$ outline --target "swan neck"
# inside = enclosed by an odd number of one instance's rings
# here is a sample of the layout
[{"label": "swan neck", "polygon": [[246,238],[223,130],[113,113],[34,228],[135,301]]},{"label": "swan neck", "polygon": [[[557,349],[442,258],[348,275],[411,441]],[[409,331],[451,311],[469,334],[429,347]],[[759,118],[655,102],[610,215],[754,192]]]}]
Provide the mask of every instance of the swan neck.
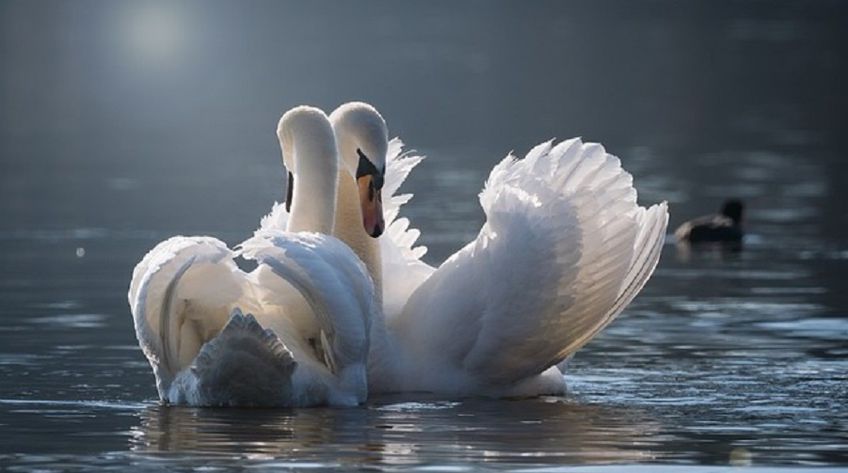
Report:
[{"label": "swan neck", "polygon": [[359,192],[352,175],[343,167],[338,173],[338,189],[336,205],[334,235],[348,245],[364,263],[374,283],[376,297],[380,307],[382,307],[383,296],[382,285],[382,265],[378,239],[370,236],[366,233],[362,223],[362,214],[359,202]]},{"label": "swan neck", "polygon": [[336,199],[338,160],[334,134],[328,121],[307,116],[302,119],[295,118],[282,125],[281,137],[284,159],[288,169],[294,176],[291,209],[287,230],[293,232],[306,231],[333,234]]}]

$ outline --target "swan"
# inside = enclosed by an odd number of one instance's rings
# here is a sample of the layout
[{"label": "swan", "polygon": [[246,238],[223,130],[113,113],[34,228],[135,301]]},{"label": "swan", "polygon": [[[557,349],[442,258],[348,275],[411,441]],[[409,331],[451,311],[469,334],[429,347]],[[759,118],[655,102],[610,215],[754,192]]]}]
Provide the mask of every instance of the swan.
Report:
[{"label": "swan", "polygon": [[[487,219],[476,237],[435,269],[420,260],[427,248],[413,247],[419,234],[397,211],[412,196],[395,194],[403,180],[422,158],[403,153],[400,139],[389,141],[385,119],[369,104],[354,102],[340,106],[330,116],[336,136],[341,164],[334,233],[360,256],[371,274],[384,311],[372,325],[368,370],[370,393],[423,391],[447,395],[528,396],[565,393],[564,362],[614,320],[641,290],[657,265],[669,220],[666,201],[647,208],[638,205],[631,175],[600,144],[584,143],[578,138],[560,142],[548,141],[535,147],[521,160],[510,154],[492,169],[479,198]],[[385,207],[385,220],[357,213],[372,196]],[[370,211],[381,210],[375,203]]]},{"label": "swan", "polygon": [[[259,231],[234,250],[213,237],[172,237],[153,248],[134,269],[128,297],[139,344],[152,366],[160,399],[166,403],[199,406],[242,405],[301,406],[321,405],[350,406],[363,403],[367,396],[367,362],[371,321],[379,311],[371,279],[360,259],[344,244],[332,236],[334,221],[338,156],[333,129],[324,111],[304,106],[287,111],[279,121],[277,132],[289,178],[286,206],[291,212],[285,227]],[[256,269],[248,273],[239,269],[233,258],[238,256],[258,262]]]}]

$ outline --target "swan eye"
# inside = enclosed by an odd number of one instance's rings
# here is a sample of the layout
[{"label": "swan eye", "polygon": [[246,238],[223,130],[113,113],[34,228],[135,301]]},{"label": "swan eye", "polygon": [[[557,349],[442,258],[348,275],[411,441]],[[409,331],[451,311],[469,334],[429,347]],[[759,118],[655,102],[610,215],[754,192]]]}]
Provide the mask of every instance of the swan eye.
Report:
[{"label": "swan eye", "polygon": [[381,172],[359,148],[357,148],[357,153],[359,157],[359,160],[356,173],[357,180],[361,177],[370,175],[372,178],[373,186],[378,190],[382,189],[384,182],[384,177],[385,167]]}]

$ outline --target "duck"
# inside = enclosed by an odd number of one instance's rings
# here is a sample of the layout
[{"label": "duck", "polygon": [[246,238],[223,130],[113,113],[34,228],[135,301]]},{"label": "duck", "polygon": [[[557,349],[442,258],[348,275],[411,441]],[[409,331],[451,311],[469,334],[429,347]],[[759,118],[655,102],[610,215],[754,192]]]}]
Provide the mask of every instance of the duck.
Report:
[{"label": "duck", "polygon": [[[152,368],[160,400],[166,404],[197,406],[266,406],[299,407],[326,405],[346,407],[362,404],[367,398],[367,365],[371,320],[379,317],[373,284],[364,264],[349,247],[333,236],[338,158],[334,132],[326,114],[315,107],[301,106],[284,113],[278,124],[277,133],[289,179],[286,203],[288,221],[283,228],[269,228],[259,231],[232,250],[221,240],[207,236],[175,236],[157,244],[135,267],[128,294],[137,339]],[[238,257],[256,262],[256,268],[248,273],[237,266]]]},{"label": "duck", "polygon": [[[372,324],[368,369],[368,389],[371,394],[423,392],[451,396],[522,397],[565,393],[564,362],[612,322],[642,289],[658,263],[668,221],[666,201],[647,208],[639,206],[631,175],[600,144],[583,142],[578,138],[559,142],[549,141],[536,146],[521,160],[510,154],[493,167],[478,198],[487,218],[476,237],[436,268],[421,260],[427,248],[415,245],[420,233],[398,212],[413,196],[398,193],[401,184],[423,157],[404,151],[401,139],[389,140],[387,122],[371,104],[353,101],[337,108],[329,116],[335,133],[340,160],[334,234],[360,257],[372,278],[382,310]],[[263,223],[271,226],[283,209],[278,205]]]},{"label": "duck", "polygon": [[674,233],[677,242],[694,244],[707,243],[741,244],[744,236],[744,230],[742,224],[744,209],[743,201],[736,199],[728,199],[723,203],[719,214],[706,215],[685,222],[676,229]]}]

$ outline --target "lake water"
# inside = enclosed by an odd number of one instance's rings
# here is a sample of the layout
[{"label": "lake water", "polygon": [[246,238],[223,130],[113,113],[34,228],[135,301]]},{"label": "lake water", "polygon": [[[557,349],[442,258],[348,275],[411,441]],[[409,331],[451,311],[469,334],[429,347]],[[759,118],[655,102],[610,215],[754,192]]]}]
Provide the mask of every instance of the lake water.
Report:
[{"label": "lake water", "polygon": [[[848,106],[848,9],[838,2],[604,2],[336,3],[112,2],[0,2],[0,468],[10,471],[181,470],[316,468],[459,471],[482,467],[538,471],[651,471],[663,468],[702,471],[744,465],[770,469],[848,466],[848,244],[844,112]],[[135,340],[125,295],[133,266],[157,242],[174,234],[211,234],[234,245],[248,235],[283,190],[282,169],[273,128],[283,110],[307,102],[330,109],[351,98],[370,101],[383,111],[392,132],[428,156],[403,188],[417,195],[405,212],[421,230],[431,264],[440,262],[473,236],[484,218],[475,198],[491,166],[513,148],[519,153],[552,136],[602,141],[633,174],[643,204],[669,200],[672,226],[717,208],[725,197],[741,197],[748,205],[748,234],[743,251],[684,251],[668,243],[653,279],[623,315],[569,363],[567,396],[526,400],[379,398],[358,409],[247,410],[170,408],[158,404],[151,371]]]}]

